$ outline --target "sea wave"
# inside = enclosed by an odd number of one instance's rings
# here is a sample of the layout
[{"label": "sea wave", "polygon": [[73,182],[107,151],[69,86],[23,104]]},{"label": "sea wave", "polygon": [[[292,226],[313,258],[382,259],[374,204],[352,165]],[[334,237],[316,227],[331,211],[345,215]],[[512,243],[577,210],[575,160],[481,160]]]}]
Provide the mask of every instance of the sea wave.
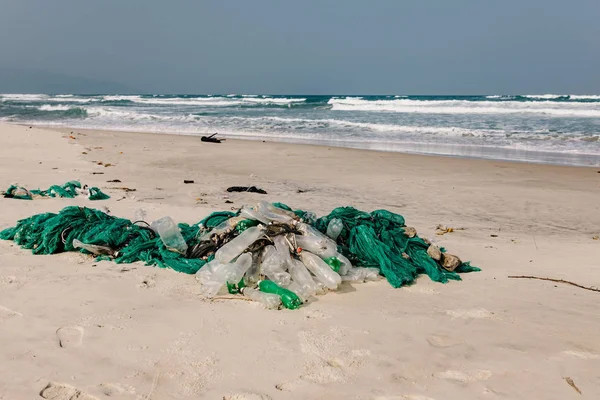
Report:
[{"label": "sea wave", "polygon": [[569,98],[573,100],[600,100],[600,95],[569,95]]},{"label": "sea wave", "polygon": [[49,98],[49,95],[41,94],[0,94],[0,101],[24,102],[28,102],[44,100]]},{"label": "sea wave", "polygon": [[68,105],[55,105],[45,104],[37,108],[42,111],[66,111],[70,109],[71,107]]},{"label": "sea wave", "polygon": [[503,102],[485,101],[447,100],[415,100],[407,99],[385,100],[362,100],[351,98],[333,98],[328,101],[333,110],[342,111],[358,111],[383,112],[437,114],[509,114],[524,113],[556,116],[591,117],[600,117],[600,103],[554,103],[549,101],[543,102],[527,102],[507,101]]},{"label": "sea wave", "polygon": [[120,109],[114,109],[102,107],[94,107],[87,110],[90,119],[114,121],[117,120],[134,121],[152,121],[175,122],[192,122],[198,120],[198,116],[190,114],[180,114],[164,115],[141,112],[134,110]]},{"label": "sea wave", "polygon": [[549,94],[541,94],[539,95],[521,95],[521,97],[531,99],[554,100],[563,98],[567,98],[570,96],[569,95]]}]

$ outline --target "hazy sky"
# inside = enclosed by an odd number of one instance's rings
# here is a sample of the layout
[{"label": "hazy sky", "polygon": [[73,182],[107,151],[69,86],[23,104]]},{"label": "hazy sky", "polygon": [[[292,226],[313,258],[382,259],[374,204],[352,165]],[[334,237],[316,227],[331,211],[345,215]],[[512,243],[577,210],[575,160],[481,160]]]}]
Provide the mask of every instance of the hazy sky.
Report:
[{"label": "hazy sky", "polygon": [[162,93],[410,94],[564,93],[600,94],[600,0],[410,0],[204,0],[0,0],[0,91],[41,91],[53,83],[56,90],[91,92],[99,89]]}]

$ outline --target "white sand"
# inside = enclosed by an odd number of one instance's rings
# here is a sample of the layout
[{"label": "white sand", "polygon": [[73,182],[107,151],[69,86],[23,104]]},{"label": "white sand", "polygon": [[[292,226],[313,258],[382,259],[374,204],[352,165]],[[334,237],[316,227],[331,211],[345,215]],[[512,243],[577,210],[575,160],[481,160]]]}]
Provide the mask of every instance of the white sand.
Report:
[{"label": "white sand", "polygon": [[[220,145],[206,144],[193,137],[82,131],[69,140],[69,133],[0,125],[0,187],[17,182],[33,189],[76,179],[105,189],[113,198],[103,202],[62,199],[23,201],[0,198],[0,229],[14,225],[17,219],[75,204],[109,208],[114,215],[131,218],[138,207],[146,208],[150,220],[167,214],[180,221],[196,222],[210,212],[265,199],[324,214],[340,204],[368,210],[383,208],[400,213],[421,233],[482,268],[482,272],[463,275],[464,281],[441,285],[423,277],[412,287],[394,290],[384,281],[343,287],[296,311],[267,311],[254,303],[233,300],[201,301],[194,277],[146,266],[96,262],[80,253],[37,257],[7,241],[0,244],[0,399],[36,399],[41,391],[49,399],[198,399],[562,399],[600,399],[600,294],[557,283],[506,278],[512,274],[536,275],[571,280],[587,286],[600,286],[600,242],[591,238],[600,233],[600,176],[596,169],[561,167],[395,154],[310,146],[228,140]],[[270,194],[229,194],[234,204],[224,204],[225,187],[252,184],[266,189]],[[437,223],[463,229],[441,236],[433,234]],[[116,185],[138,189],[125,195]],[[97,166],[92,160],[116,165],[112,167]],[[196,184],[184,185],[183,179],[194,179]],[[569,377],[583,395],[566,382]],[[109,184],[106,180],[120,179],[123,183]]]}]

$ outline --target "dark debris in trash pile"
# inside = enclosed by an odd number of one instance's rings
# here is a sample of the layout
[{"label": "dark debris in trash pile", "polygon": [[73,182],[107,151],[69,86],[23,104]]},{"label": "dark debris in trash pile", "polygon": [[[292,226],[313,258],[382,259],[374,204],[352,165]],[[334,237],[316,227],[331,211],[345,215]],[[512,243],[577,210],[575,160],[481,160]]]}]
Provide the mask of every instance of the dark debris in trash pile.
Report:
[{"label": "dark debris in trash pile", "polygon": [[403,216],[384,210],[366,212],[350,207],[338,207],[328,215],[319,218],[312,212],[292,209],[284,204],[261,201],[253,206],[244,206],[233,211],[214,212],[196,224],[175,223],[169,216],[150,223],[115,217],[99,210],[82,207],[68,207],[57,213],[44,213],[18,221],[17,226],[0,232],[0,239],[11,240],[36,254],[52,254],[68,251],[78,251],[95,256],[97,260],[111,260],[122,265],[140,261],[150,265],[195,275],[202,297],[215,299],[226,293],[238,298],[257,302],[271,309],[285,308],[295,309],[310,301],[313,297],[337,290],[346,282],[357,283],[385,279],[396,288],[414,283],[418,275],[426,274],[435,282],[461,281],[460,274],[480,270],[455,256],[419,237],[415,229],[406,226]]},{"label": "dark debris in trash pile", "polygon": [[250,187],[242,186],[235,186],[227,188],[227,192],[247,192],[263,194],[268,194],[265,190],[258,188],[255,186],[248,186]]}]

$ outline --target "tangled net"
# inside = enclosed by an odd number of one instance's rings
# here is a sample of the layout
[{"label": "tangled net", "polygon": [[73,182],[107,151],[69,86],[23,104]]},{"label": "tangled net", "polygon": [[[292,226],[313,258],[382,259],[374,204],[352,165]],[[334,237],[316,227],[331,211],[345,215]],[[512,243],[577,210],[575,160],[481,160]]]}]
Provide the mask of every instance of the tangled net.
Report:
[{"label": "tangled net", "polygon": [[377,210],[369,213],[350,207],[338,207],[328,215],[318,219],[314,213],[292,209],[285,204],[261,202],[253,207],[244,206],[236,212],[215,212],[193,225],[181,223],[177,225],[167,216],[151,224],[115,217],[95,209],[71,206],[57,213],[40,214],[18,221],[16,226],[0,232],[0,239],[11,240],[36,254],[54,254],[66,251],[79,251],[96,255],[98,259],[124,263],[140,262],[189,274],[195,274],[202,287],[202,292],[210,298],[226,288],[232,293],[240,293],[271,308],[279,307],[281,303],[288,308],[296,308],[313,296],[337,288],[342,281],[359,282],[378,279],[381,274],[395,288],[413,283],[420,274],[427,274],[433,281],[445,283],[451,280],[462,280],[458,274],[480,270],[418,236],[415,229],[406,226],[403,216],[384,210]]}]

